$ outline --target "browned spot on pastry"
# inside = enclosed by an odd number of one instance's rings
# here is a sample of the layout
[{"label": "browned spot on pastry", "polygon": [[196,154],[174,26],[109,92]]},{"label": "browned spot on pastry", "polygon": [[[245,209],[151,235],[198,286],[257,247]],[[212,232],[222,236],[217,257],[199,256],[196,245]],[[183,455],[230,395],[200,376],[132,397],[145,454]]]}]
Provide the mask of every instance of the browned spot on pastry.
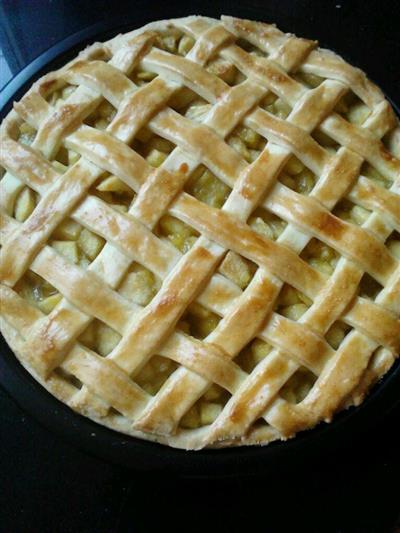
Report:
[{"label": "browned spot on pastry", "polygon": [[396,162],[396,158],[388,151],[386,149],[384,145],[382,144],[380,144],[380,153],[383,159],[390,162]]},{"label": "browned spot on pastry", "polygon": [[77,60],[72,66],[71,64],[70,70],[73,71],[78,71],[85,67],[87,64],[87,62],[82,60]]},{"label": "browned spot on pastry", "polygon": [[195,251],[194,257],[193,259],[197,260],[201,259],[200,260],[210,259],[213,257],[211,253],[207,250],[204,248],[200,246],[201,247],[197,247]]},{"label": "browned spot on pastry", "polygon": [[45,91],[46,93],[56,82],[55,78],[50,80],[48,80],[42,83],[41,84],[40,86],[41,90]]},{"label": "browned spot on pastry", "polygon": [[9,280],[10,276],[12,276],[13,270],[13,265],[8,262],[4,261],[0,272],[0,281],[6,285],[12,285]]},{"label": "browned spot on pastry", "polygon": [[259,298],[259,299],[256,298],[252,300],[252,310],[254,314],[255,314],[264,309],[265,307],[265,303],[264,299]]},{"label": "browned spot on pastry", "polygon": [[268,367],[264,375],[264,382],[268,382],[273,381],[285,374],[287,370],[288,366],[288,360],[281,357],[275,360],[273,364]]},{"label": "browned spot on pastry", "polygon": [[180,165],[179,170],[180,172],[186,174],[188,172],[189,168],[187,164],[187,163],[184,162]]},{"label": "browned spot on pastry", "polygon": [[357,194],[359,199],[370,199],[373,188],[370,183],[363,183],[362,186],[357,187]]},{"label": "browned spot on pastry", "polygon": [[249,242],[249,248],[254,243],[254,247],[258,247],[265,250],[265,251],[270,250],[271,250],[271,244],[269,240],[265,237],[259,234],[252,230],[251,231],[251,240],[254,242]]},{"label": "browned spot on pastry", "polygon": [[251,200],[252,197],[255,191],[255,188],[251,183],[245,182],[241,188],[240,187],[240,192],[244,199],[245,198],[247,200]]},{"label": "browned spot on pastry", "polygon": [[280,71],[276,71],[272,73],[271,77],[273,81],[275,81],[280,84],[286,83],[290,80],[289,79],[285,74],[278,72]]},{"label": "browned spot on pastry", "polygon": [[243,405],[242,403],[238,403],[237,406],[236,404],[230,413],[229,416],[230,421],[235,424],[235,423],[239,423],[242,419],[247,409],[247,405]]},{"label": "browned spot on pastry", "polygon": [[157,304],[157,310],[161,312],[167,312],[170,308],[174,306],[178,300],[175,294],[173,293],[167,293],[160,298]]},{"label": "browned spot on pastry", "polygon": [[256,163],[249,166],[244,179],[241,179],[241,182],[238,187],[238,192],[246,199],[251,201],[265,195],[273,184],[273,180],[269,177],[267,182],[266,179],[267,169],[271,159],[271,154],[267,151],[263,151]]},{"label": "browned spot on pastry", "polygon": [[343,234],[344,230],[344,225],[338,218],[331,214],[327,212],[328,213],[320,213],[319,219],[317,222],[317,226],[321,231],[330,236],[335,238],[339,238]]},{"label": "browned spot on pastry", "polygon": [[370,264],[373,270],[383,276],[389,276],[394,270],[397,264],[396,260],[392,260],[392,259],[389,253],[382,244],[376,241],[371,239],[368,245],[368,253]]}]

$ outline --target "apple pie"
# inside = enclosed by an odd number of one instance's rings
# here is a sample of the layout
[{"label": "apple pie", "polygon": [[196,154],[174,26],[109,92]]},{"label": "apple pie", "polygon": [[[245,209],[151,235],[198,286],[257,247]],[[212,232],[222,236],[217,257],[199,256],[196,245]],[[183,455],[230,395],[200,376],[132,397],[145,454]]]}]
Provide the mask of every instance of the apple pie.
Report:
[{"label": "apple pie", "polygon": [[51,393],[74,410],[116,431],[183,449],[260,444],[288,438],[323,421],[329,422],[336,411],[361,403],[369,389],[391,368],[400,352],[400,130],[398,118],[380,90],[361,71],[312,41],[281,32],[273,25],[223,16],[220,20],[195,16],[156,23],[89,47],[62,68],[39,79],[5,118],[1,127],[0,223],[1,332],[21,364]]}]

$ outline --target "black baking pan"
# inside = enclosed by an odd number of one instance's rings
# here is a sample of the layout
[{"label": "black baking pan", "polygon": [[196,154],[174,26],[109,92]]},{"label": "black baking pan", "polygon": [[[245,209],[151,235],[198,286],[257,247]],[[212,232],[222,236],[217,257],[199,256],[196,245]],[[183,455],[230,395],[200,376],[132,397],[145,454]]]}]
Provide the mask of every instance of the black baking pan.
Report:
[{"label": "black baking pan", "polygon": [[[129,437],[103,427],[77,414],[56,399],[37,383],[20,364],[4,340],[0,337],[0,383],[22,408],[32,415],[50,430],[88,452],[114,463],[140,471],[174,473],[193,476],[234,475],[264,471],[278,468],[282,465],[295,464],[315,456],[324,456],[378,422],[390,411],[400,405],[400,361],[396,362],[393,368],[372,391],[360,407],[350,409],[337,415],[331,424],[321,424],[313,430],[307,431],[286,442],[277,442],[264,447],[249,447],[188,452]],[[105,41],[118,33],[128,31],[156,19],[183,16],[190,13],[177,13],[162,7],[152,13],[151,17],[138,17],[130,24],[117,19],[95,25],[67,38],[46,51],[21,71],[0,93],[1,119],[9,111],[14,100],[19,100],[33,82],[45,73],[58,68],[77,55],[78,51],[94,41]],[[202,10],[203,15],[217,16],[222,12],[260,20],[275,20],[272,16],[266,17],[258,5],[258,8],[238,9],[222,9],[217,13],[211,10]],[[289,19],[286,25],[277,20],[282,30],[295,32],[305,37],[314,37],[307,32],[307,21],[303,19],[303,27],[291,27]],[[335,50],[334,43],[327,41],[321,44]],[[341,56],[346,56],[336,45],[336,50]],[[367,66],[361,65],[368,72]]]}]

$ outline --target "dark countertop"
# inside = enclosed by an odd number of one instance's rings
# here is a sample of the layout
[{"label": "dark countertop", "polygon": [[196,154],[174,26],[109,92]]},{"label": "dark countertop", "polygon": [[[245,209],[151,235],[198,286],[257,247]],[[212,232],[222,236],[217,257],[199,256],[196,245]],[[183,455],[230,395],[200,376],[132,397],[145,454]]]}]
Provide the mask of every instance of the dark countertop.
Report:
[{"label": "dark countertop", "polygon": [[393,533],[399,513],[398,481],[400,474],[398,455],[399,441],[394,429],[398,423],[398,412],[389,417],[375,428],[326,458],[316,458],[308,464],[300,464],[294,469],[283,465],[275,472],[264,476],[213,480],[173,478],[161,475],[155,476],[139,475],[105,463],[78,450],[54,436],[21,411],[0,389],[0,531],[6,533],[33,532],[155,532],[164,524],[180,530],[179,524],[189,531],[281,532],[294,531],[313,533]]},{"label": "dark countertop", "polygon": [[[167,525],[176,530],[201,531],[289,531],[382,533],[400,531],[398,481],[400,473],[398,428],[400,413],[398,409],[359,436],[326,456],[315,457],[307,464],[281,465],[268,475],[225,479],[185,479],[137,474],[103,462],[82,452],[55,436],[22,411],[0,387],[0,532],[74,532],[155,531]],[[246,14],[265,12],[264,19],[274,21],[283,29],[320,40],[323,45],[335,50],[363,69],[399,104],[400,26],[400,3],[396,0],[292,0],[246,1]],[[151,20],[153,5],[157,5],[157,18],[196,13],[208,14],[221,7],[221,12],[235,13],[234,3],[192,1],[189,5],[171,0],[167,2],[116,2],[88,0],[0,0],[0,87],[41,52],[67,36],[97,22],[115,19],[116,25],[131,20],[134,27],[138,14]]]}]

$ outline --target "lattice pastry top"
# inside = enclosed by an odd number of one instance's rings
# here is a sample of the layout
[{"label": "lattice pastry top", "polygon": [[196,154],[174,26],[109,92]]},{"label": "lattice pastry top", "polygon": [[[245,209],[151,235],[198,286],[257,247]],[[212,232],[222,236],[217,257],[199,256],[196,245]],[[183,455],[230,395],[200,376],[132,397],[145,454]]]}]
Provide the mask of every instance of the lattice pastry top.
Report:
[{"label": "lattice pastry top", "polygon": [[65,67],[38,80],[5,119],[1,131],[1,263],[1,331],[21,362],[43,386],[72,408],[113,429],[180,448],[253,444],[285,439],[330,417],[340,408],[361,402],[368,388],[392,366],[400,350],[400,125],[390,105],[363,73],[314,42],[283,33],[273,26],[224,16],[220,21],[199,16],[155,23],[87,49]]}]

